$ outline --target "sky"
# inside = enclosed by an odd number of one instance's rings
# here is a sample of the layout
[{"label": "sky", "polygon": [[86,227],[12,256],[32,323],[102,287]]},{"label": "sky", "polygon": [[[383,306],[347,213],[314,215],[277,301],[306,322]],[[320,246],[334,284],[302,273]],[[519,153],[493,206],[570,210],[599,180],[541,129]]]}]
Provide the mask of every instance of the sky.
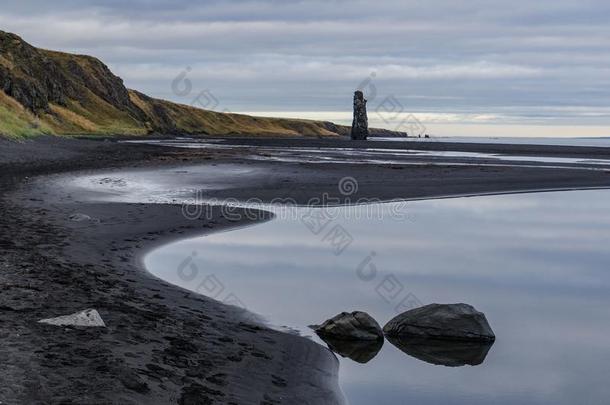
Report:
[{"label": "sky", "polygon": [[477,0],[467,1],[445,0],[307,1],[273,0],[249,1],[73,0],[4,0],[0,12],[0,29],[18,34],[35,46],[98,56],[131,87],[153,96],[213,110],[320,119],[350,123],[353,91],[361,87],[368,97],[370,125],[442,136],[456,135],[533,136],[610,136],[610,3],[602,0],[515,0],[511,1]]}]

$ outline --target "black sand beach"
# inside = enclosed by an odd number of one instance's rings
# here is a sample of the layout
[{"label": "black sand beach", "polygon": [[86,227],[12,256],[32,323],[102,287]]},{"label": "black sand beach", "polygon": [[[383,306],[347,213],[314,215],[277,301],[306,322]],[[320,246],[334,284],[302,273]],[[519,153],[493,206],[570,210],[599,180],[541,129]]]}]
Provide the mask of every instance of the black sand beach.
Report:
[{"label": "black sand beach", "polygon": [[[43,138],[22,143],[0,140],[0,174],[2,214],[0,271],[0,319],[5,331],[0,337],[0,361],[3,366],[0,393],[1,403],[124,404],[130,403],[231,404],[338,404],[343,402],[337,381],[338,362],[329,350],[309,340],[254,324],[238,309],[169,285],[147,274],[140,260],[149,249],[176,239],[246,225],[247,221],[235,222],[223,217],[219,209],[210,219],[195,220],[184,218],[180,204],[151,204],[89,201],[88,197],[56,187],[55,179],[111,169],[120,177],[120,170],[170,168],[197,165],[203,169],[223,164],[263,169],[267,176],[231,179],[229,172],[224,189],[207,192],[206,197],[269,200],[290,197],[302,204],[324,192],[342,199],[336,184],[347,175],[358,180],[358,192],[350,198],[408,199],[582,188],[605,188],[610,186],[609,171],[527,164],[527,160],[499,166],[467,164],[464,158],[445,158],[432,164],[420,157],[400,157],[405,164],[343,164],[276,161],[258,153],[257,147],[297,148],[370,148],[435,150],[587,158],[610,158],[606,148],[590,148],[438,143],[354,142],[339,140],[279,139],[223,139],[215,149],[184,149],[102,140]],[[36,323],[40,319],[73,313],[88,308],[98,309],[108,328],[62,328]],[[74,222],[69,216],[82,212],[97,221]]]}]

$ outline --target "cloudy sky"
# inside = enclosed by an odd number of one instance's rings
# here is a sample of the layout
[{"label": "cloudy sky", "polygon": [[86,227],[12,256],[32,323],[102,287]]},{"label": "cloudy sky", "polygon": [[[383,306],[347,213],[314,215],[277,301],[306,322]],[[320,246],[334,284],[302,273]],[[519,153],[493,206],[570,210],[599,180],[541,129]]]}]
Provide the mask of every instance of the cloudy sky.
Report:
[{"label": "cloudy sky", "polygon": [[75,0],[4,0],[0,12],[0,29],[17,33],[36,46],[98,56],[130,86],[157,97],[220,110],[318,118],[344,122],[350,121],[352,91],[361,86],[369,97],[369,114],[374,125],[394,128],[414,116],[436,135],[503,134],[526,135],[610,135],[610,3],[602,0],[516,0],[508,1],[480,0],[465,1],[445,0],[308,1],[274,0],[249,1]]}]

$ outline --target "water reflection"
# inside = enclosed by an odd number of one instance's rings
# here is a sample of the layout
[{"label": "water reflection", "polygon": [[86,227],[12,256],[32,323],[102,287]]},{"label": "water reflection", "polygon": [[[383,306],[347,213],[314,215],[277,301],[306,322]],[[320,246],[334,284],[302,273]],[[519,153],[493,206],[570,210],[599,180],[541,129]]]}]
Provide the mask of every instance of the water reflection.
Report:
[{"label": "water reflection", "polygon": [[365,341],[345,340],[337,339],[326,336],[318,336],[328,345],[329,349],[343,357],[348,358],[358,363],[365,364],[371,361],[380,351],[384,344],[384,340],[370,341]]},{"label": "water reflection", "polygon": [[458,367],[467,365],[476,366],[483,363],[494,342],[480,342],[449,340],[413,338],[408,339],[388,337],[389,342],[408,355],[425,362],[436,365],[440,365],[450,367]]},{"label": "water reflection", "polygon": [[[351,404],[517,404],[602,404],[610,397],[610,293],[610,214],[610,191],[583,191],[409,202],[405,221],[363,217],[357,219],[338,216],[317,235],[297,220],[280,218],[253,227],[184,241],[163,247],[146,257],[146,265],[154,274],[191,290],[214,284],[217,299],[224,300],[230,293],[251,310],[264,315],[274,324],[298,327],[304,334],[312,334],[306,327],[329,314],[362,308],[382,325],[413,302],[468,302],[488,316],[499,339],[484,357],[485,361],[476,367],[439,367],[419,359],[447,360],[453,356],[444,349],[409,346],[406,354],[392,344],[384,344],[378,354],[364,365],[347,359],[341,362],[341,385]],[[342,226],[353,238],[353,242],[338,256],[324,237],[334,226]],[[200,274],[190,283],[180,278],[176,269],[193,252],[198,252],[195,261]],[[365,278],[356,271],[367,257]]]}]

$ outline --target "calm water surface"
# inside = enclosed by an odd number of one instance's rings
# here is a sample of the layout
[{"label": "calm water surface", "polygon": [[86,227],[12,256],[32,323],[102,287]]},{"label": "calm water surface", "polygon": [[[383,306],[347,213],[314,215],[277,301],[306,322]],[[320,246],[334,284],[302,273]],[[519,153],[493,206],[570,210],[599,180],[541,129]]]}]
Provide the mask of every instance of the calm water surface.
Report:
[{"label": "calm water surface", "polygon": [[421,138],[393,138],[371,137],[370,140],[395,141],[432,142],[441,142],[477,143],[506,144],[541,145],[570,146],[610,147],[610,137],[592,137],[570,138],[534,137],[434,137],[429,139]]},{"label": "calm water surface", "polygon": [[276,219],[255,226],[173,243],[151,253],[144,259],[149,270],[160,278],[221,300],[231,302],[263,316],[271,325],[290,327],[310,337],[309,324],[320,323],[342,311],[364,310],[383,324],[399,312],[417,304],[467,302],[485,313],[498,339],[481,365],[456,367],[434,365],[407,355],[386,341],[378,355],[364,365],[341,357],[341,386],[350,404],[606,404],[610,394],[610,191],[578,191],[437,200],[330,209],[322,219],[310,209],[282,210],[276,207]]}]

